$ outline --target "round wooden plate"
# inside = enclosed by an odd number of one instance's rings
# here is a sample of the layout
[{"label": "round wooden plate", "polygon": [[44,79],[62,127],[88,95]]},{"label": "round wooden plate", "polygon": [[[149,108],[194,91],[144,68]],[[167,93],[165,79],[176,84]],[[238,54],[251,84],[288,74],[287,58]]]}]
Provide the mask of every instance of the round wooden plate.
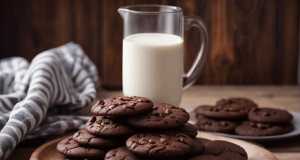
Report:
[{"label": "round wooden plate", "polygon": [[[248,155],[248,160],[277,160],[277,158],[270,152],[264,148],[258,146],[241,140],[214,135],[202,132],[198,132],[198,133],[197,137],[201,137],[212,140],[225,140],[236,144],[244,148]],[[30,159],[31,160],[64,160],[64,156],[63,156],[58,152],[56,151],[56,147],[59,142],[63,139],[68,137],[70,136],[66,136],[54,140],[47,143],[41,146],[36,150],[35,150]]]}]

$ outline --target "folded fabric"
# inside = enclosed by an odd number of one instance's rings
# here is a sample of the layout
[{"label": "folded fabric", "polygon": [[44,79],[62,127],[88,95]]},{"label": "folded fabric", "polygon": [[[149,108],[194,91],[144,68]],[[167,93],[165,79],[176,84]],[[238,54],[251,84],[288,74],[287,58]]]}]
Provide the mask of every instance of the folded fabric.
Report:
[{"label": "folded fabric", "polygon": [[81,125],[85,123],[88,117],[71,115],[78,110],[90,104],[94,99],[96,95],[96,84],[98,80],[98,74],[95,66],[84,53],[80,46],[72,42],[59,47],[41,53],[34,58],[30,64],[23,58],[16,57],[0,60],[0,151],[0,160],[7,159],[17,145],[21,140],[40,137],[46,135],[59,134],[72,129],[76,129]]}]

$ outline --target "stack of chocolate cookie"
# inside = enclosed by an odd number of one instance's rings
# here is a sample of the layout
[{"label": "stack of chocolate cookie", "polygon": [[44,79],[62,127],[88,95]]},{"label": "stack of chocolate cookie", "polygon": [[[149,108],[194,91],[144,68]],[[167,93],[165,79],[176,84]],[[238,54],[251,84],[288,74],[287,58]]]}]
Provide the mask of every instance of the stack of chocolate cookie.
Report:
[{"label": "stack of chocolate cookie", "polygon": [[127,138],[137,132],[137,129],[127,123],[128,116],[134,115],[149,111],[153,108],[153,103],[148,99],[140,97],[122,97],[118,98],[114,98],[105,100],[100,100],[93,106],[91,111],[94,116],[92,116],[85,126],[85,130],[81,130],[77,132],[71,137],[65,139],[60,142],[57,146],[57,150],[64,155],[70,159],[74,158],[79,159],[103,159],[108,150],[121,146],[124,146]]},{"label": "stack of chocolate cookie", "polygon": [[193,111],[197,114],[198,121],[196,124],[197,129],[203,131],[216,132],[234,134],[246,136],[269,136],[283,134],[292,131],[293,127],[290,122],[292,121],[293,117],[289,112],[282,110],[270,108],[258,108],[257,104],[250,100],[245,98],[230,98],[228,99],[223,99],[218,101],[215,106],[203,105],[198,107]]},{"label": "stack of chocolate cookie", "polygon": [[[184,109],[165,103],[153,103],[148,99],[140,97],[121,97],[98,101],[92,108],[93,117],[86,123],[85,130],[81,130],[77,132],[71,137],[65,139],[58,144],[57,150],[67,158],[72,159],[91,159],[122,160],[133,160],[162,159],[166,160],[170,159],[174,160],[178,159],[182,160],[192,158],[197,158],[200,154],[204,153],[207,158],[229,159],[227,155],[236,156],[243,160],[247,160],[247,154],[242,148],[232,143],[221,141],[211,141],[199,138],[196,138],[197,130],[194,125],[187,123],[189,119],[189,115]],[[217,147],[218,153],[215,148],[220,144],[226,144],[221,147]]]}]

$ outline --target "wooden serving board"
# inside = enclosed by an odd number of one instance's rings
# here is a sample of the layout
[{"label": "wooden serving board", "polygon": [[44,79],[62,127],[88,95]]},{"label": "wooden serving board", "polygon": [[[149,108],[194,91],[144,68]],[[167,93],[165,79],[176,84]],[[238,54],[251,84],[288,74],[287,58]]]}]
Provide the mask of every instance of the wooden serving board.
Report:
[{"label": "wooden serving board", "polygon": [[[248,155],[248,160],[277,160],[277,158],[269,151],[264,148],[261,147],[254,144],[250,143],[240,140],[219,136],[214,135],[207,133],[202,132],[198,132],[197,138],[198,137],[200,137],[212,140],[223,140],[231,142],[236,144],[244,148],[246,151]],[[30,160],[64,160],[64,156],[59,153],[56,149],[57,144],[63,139],[68,137],[70,136],[66,136],[54,140],[44,144],[34,151],[34,152],[31,156]]]}]

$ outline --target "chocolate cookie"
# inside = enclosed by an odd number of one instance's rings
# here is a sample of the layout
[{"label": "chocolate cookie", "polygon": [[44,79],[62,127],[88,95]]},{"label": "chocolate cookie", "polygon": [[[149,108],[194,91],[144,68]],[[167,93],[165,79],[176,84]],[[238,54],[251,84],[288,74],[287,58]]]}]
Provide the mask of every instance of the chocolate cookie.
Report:
[{"label": "chocolate cookie", "polygon": [[275,124],[279,124],[288,123],[292,121],[293,117],[290,113],[284,110],[269,108],[258,108],[251,111],[248,116],[248,119],[257,122]]},{"label": "chocolate cookie", "polygon": [[193,140],[187,135],[182,133],[170,132],[166,132],[162,133],[142,133],[136,134],[132,136],[126,141],[126,145],[128,149],[136,154],[143,156],[152,157],[170,157],[183,156],[193,150],[194,144]]},{"label": "chocolate cookie", "polygon": [[154,103],[152,110],[148,112],[133,116],[128,117],[128,123],[133,126],[140,127],[138,128],[155,129],[167,129],[176,128],[184,125],[189,119],[190,118],[188,113],[183,109],[169,104],[163,103]]},{"label": "chocolate cookie", "polygon": [[290,123],[286,124],[283,125],[284,131],[284,133],[288,133],[292,131],[293,131],[294,128],[292,124]]},{"label": "chocolate cookie", "polygon": [[91,112],[96,115],[103,116],[128,116],[138,114],[152,109],[153,103],[149,99],[141,97],[137,97],[135,96],[133,97],[123,97],[100,100],[92,107]]},{"label": "chocolate cookie", "polygon": [[208,143],[207,143],[204,154],[212,155],[217,156],[224,159],[241,160],[247,160],[247,156],[248,158],[246,151],[241,147],[233,143],[225,141],[220,140],[216,140]]},{"label": "chocolate cookie", "polygon": [[105,158],[105,160],[142,160],[142,158],[140,156],[136,155],[130,151],[124,146],[123,147],[119,147],[115,149],[113,149],[106,153]]},{"label": "chocolate cookie", "polygon": [[239,109],[235,107],[225,106],[213,106],[203,105],[205,106],[200,106],[195,109],[194,112],[198,115],[202,115],[206,117],[220,119],[236,120],[243,119],[247,117],[247,111],[246,113],[243,109]]},{"label": "chocolate cookie", "polygon": [[187,154],[190,156],[194,156],[202,154],[203,150],[204,152],[205,147],[203,143],[197,138],[195,138],[193,139],[194,143],[194,147],[190,153]]},{"label": "chocolate cookie", "polygon": [[238,135],[249,136],[269,136],[283,134],[285,130],[284,129],[282,126],[269,124],[260,123],[248,121],[245,121],[241,123],[243,124],[238,125],[235,129],[235,133]]},{"label": "chocolate cookie", "polygon": [[199,156],[195,156],[188,159],[186,160],[226,160],[224,159],[216,156],[210,155],[197,155]]},{"label": "chocolate cookie", "polygon": [[207,108],[208,109],[215,107],[217,106],[209,105],[201,105],[197,107],[194,109],[194,111],[196,115],[196,117],[202,117],[203,115],[202,116],[203,109]]},{"label": "chocolate cookie", "polygon": [[205,147],[207,143],[211,141],[211,140],[204,138],[198,138],[196,139],[204,144]]},{"label": "chocolate cookie", "polygon": [[135,129],[128,125],[123,122],[125,121],[126,123],[126,119],[120,119],[109,117],[111,118],[100,116],[94,116],[86,123],[85,128],[88,132],[95,135],[111,137],[118,137],[127,136],[133,134],[135,131]]},{"label": "chocolate cookie", "polygon": [[226,99],[222,99],[218,101],[217,101],[216,105],[219,106],[227,106],[236,108],[246,110],[244,111],[249,112],[251,109],[258,108],[258,105],[252,101],[246,98],[230,98]]},{"label": "chocolate cookie", "polygon": [[177,129],[174,129],[178,132],[180,132],[185,134],[191,137],[196,137],[198,133],[197,134],[197,130],[196,126],[190,123],[186,123],[185,125]]},{"label": "chocolate cookie", "polygon": [[94,135],[91,134],[85,130],[81,130],[77,132],[73,135],[73,140],[80,144],[80,145],[84,146],[100,148],[111,148],[120,146],[125,145],[125,139],[123,138],[115,138],[101,137]]},{"label": "chocolate cookie", "polygon": [[[119,147],[115,149],[113,149],[106,153],[105,158],[105,160],[153,160],[153,157],[146,157],[135,154],[130,151],[129,151],[127,147],[123,146],[124,147]],[[169,157],[164,157],[160,158],[156,157],[155,160],[184,160],[187,158],[179,157],[173,157],[167,158]]]},{"label": "chocolate cookie", "polygon": [[80,146],[79,144],[72,139],[72,137],[68,137],[60,142],[57,146],[57,151],[64,155],[68,157],[77,158],[82,158],[93,159],[100,158],[104,157],[104,156],[106,152],[102,150],[93,148],[88,148]]},{"label": "chocolate cookie", "polygon": [[213,132],[228,133],[234,133],[234,130],[237,125],[237,123],[231,121],[223,120],[218,120],[202,117],[203,118],[198,118],[198,122],[195,125],[198,130],[203,131]]}]

